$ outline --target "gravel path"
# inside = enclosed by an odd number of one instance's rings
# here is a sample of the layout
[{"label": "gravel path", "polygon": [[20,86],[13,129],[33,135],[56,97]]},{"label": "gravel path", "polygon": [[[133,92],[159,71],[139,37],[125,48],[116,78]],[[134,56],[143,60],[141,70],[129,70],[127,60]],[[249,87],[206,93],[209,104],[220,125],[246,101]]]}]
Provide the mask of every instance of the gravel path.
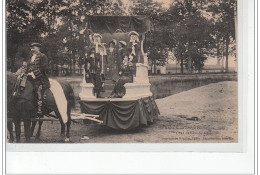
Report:
[{"label": "gravel path", "polygon": [[[128,131],[117,131],[104,126],[94,125],[86,125],[82,123],[71,125],[71,142],[76,143],[195,143],[218,142],[238,142],[238,131],[237,127],[238,123],[237,82],[233,81],[225,81],[204,86],[177,94],[161,99],[157,99],[156,101],[161,113],[158,120],[151,124]],[[58,143],[64,139],[59,136],[60,130],[60,126],[59,122],[44,122],[42,129],[41,143]],[[87,136],[85,140],[80,139],[84,136]],[[31,142],[35,142],[33,138]]]}]

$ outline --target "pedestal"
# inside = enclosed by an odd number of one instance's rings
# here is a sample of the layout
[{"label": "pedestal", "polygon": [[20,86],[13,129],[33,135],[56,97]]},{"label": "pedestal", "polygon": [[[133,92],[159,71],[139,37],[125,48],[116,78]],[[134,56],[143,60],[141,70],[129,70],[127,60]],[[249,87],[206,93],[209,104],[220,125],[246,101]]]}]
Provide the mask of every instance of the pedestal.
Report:
[{"label": "pedestal", "polygon": [[150,91],[150,83],[127,83],[124,85],[126,89],[126,93],[124,97],[122,98],[134,98],[145,97],[152,96],[152,93]]},{"label": "pedestal", "polygon": [[145,53],[143,54],[144,60],[144,64],[148,65],[148,58],[147,53]]},{"label": "pedestal", "polygon": [[137,63],[136,66],[136,77],[134,77],[133,82],[138,84],[139,83],[143,83],[141,84],[145,83],[145,84],[149,83],[148,72],[148,65],[144,63],[145,64],[141,63]]},{"label": "pedestal", "polygon": [[94,85],[91,83],[82,83],[80,84],[82,91],[81,89],[81,93],[79,93],[79,96],[81,100],[90,99],[97,98],[93,95],[93,91]]},{"label": "pedestal", "polygon": [[136,66],[136,77],[134,77],[133,82],[134,83],[127,83],[124,85],[126,89],[126,95],[122,98],[128,98],[141,97],[145,97],[152,96],[152,94],[150,90],[150,85],[148,75],[148,65],[144,63],[137,63]]}]

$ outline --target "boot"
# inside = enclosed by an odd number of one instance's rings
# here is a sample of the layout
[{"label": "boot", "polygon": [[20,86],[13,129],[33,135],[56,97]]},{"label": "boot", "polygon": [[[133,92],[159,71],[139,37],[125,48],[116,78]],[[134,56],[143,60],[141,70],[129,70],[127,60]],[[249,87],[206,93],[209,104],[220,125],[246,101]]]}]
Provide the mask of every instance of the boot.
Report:
[{"label": "boot", "polygon": [[43,85],[40,85],[38,89],[37,96],[38,96],[37,101],[37,117],[42,118],[43,118],[42,106],[43,102],[42,86]]},{"label": "boot", "polygon": [[42,107],[42,101],[40,100],[38,100],[37,104],[38,106],[37,110],[38,108],[37,113],[37,117],[42,118],[43,118]]}]

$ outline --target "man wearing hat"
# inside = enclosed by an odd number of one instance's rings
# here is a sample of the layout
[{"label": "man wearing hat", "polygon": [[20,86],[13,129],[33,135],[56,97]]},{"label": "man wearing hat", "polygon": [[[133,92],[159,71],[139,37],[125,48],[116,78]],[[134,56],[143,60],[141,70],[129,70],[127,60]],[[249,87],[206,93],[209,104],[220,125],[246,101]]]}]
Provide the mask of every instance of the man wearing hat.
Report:
[{"label": "man wearing hat", "polygon": [[37,114],[38,117],[43,117],[42,111],[43,95],[46,89],[50,88],[50,84],[47,76],[48,64],[48,59],[46,55],[40,52],[40,47],[42,46],[38,43],[33,43],[30,45],[31,51],[31,56],[29,61],[28,59],[28,65],[27,70],[28,80],[32,82],[34,91],[35,95],[36,93],[38,109]]}]

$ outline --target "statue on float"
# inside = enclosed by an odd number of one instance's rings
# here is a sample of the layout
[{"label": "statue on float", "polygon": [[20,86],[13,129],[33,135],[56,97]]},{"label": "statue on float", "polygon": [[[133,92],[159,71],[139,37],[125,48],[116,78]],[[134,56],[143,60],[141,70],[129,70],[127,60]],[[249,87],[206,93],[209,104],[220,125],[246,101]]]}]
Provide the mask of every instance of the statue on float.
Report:
[{"label": "statue on float", "polygon": [[112,39],[108,44],[109,46],[107,50],[107,55],[105,63],[106,67],[106,69],[105,76],[106,80],[113,80],[111,81],[116,82],[118,79],[119,78],[118,73],[118,62],[117,64],[118,59],[118,55],[116,47],[117,43],[118,42],[114,39]]},{"label": "statue on float", "polygon": [[130,50],[130,54],[129,56],[131,62],[132,60],[133,64],[139,63],[143,63],[143,60],[141,51],[141,47],[139,38],[139,34],[135,31],[130,31],[132,32],[129,32],[130,41],[129,42],[131,46]]},{"label": "statue on float", "polygon": [[101,98],[100,93],[102,89],[102,57],[100,53],[99,52],[99,47],[101,46],[101,42],[102,36],[99,34],[95,33],[94,35],[90,37],[92,45],[91,45],[89,53],[86,55],[87,57],[85,61],[85,74],[86,82],[91,82],[94,86],[93,91],[93,95],[97,97],[97,98]]}]

